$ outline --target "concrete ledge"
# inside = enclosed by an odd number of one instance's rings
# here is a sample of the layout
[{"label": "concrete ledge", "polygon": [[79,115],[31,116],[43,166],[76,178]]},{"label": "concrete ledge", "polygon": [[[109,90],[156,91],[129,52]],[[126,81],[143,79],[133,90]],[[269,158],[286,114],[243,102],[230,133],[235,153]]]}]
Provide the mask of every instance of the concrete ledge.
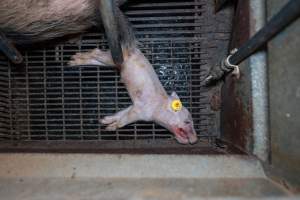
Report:
[{"label": "concrete ledge", "polygon": [[10,200],[72,200],[76,199],[87,200],[97,200],[101,199],[110,200],[175,200],[210,200],[214,199],[223,200],[225,199],[230,200],[237,199],[235,200],[269,199],[290,199],[288,194],[278,186],[273,184],[269,180],[260,178],[256,179],[249,178],[245,179],[195,179],[191,178],[187,179],[169,178],[144,178],[140,179],[136,178],[123,179],[113,178],[96,178],[80,179],[76,178],[72,179],[53,178],[35,179],[28,178],[20,179],[13,178],[5,179],[0,179],[0,191],[1,199]]},{"label": "concrete ledge", "polygon": [[18,178],[22,177],[39,178],[92,178],[266,178],[263,169],[259,161],[248,156],[237,156],[217,155],[213,156],[197,155],[138,155],[116,154],[24,154],[4,153],[0,155],[0,178]]}]

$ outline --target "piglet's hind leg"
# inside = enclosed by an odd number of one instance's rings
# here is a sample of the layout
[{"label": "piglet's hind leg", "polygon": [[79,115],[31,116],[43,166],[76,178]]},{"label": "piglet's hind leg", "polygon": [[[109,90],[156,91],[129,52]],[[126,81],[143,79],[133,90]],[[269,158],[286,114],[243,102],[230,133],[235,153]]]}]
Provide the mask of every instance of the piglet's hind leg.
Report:
[{"label": "piglet's hind leg", "polygon": [[106,130],[113,131],[117,129],[139,120],[139,115],[137,111],[134,106],[131,106],[111,116],[107,116],[100,120],[100,123],[107,125]]},{"label": "piglet's hind leg", "polygon": [[111,53],[108,51],[102,51],[97,48],[89,52],[77,53],[71,57],[71,59],[68,64],[72,66],[75,65],[91,65],[110,66],[114,66],[113,59],[112,61]]}]

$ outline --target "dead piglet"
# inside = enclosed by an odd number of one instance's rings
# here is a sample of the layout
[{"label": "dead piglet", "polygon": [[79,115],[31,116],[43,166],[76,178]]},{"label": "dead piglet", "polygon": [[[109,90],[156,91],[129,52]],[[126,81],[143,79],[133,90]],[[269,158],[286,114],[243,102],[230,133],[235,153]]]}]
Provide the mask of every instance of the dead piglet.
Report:
[{"label": "dead piglet", "polygon": [[[152,66],[143,54],[136,48],[123,50],[124,61],[120,68],[121,78],[127,89],[133,104],[127,108],[111,116],[108,116],[100,120],[101,123],[107,125],[106,129],[112,131],[134,122],[142,120],[143,121],[153,121],[168,129],[170,132],[174,133],[175,137],[178,142],[183,144],[194,143],[197,141],[197,135],[194,128],[191,115],[187,109],[182,105],[180,100],[176,93],[174,92],[169,96],[166,92],[158,78],[158,77]],[[72,60],[70,62],[71,65],[97,65],[110,66],[114,65],[111,56],[110,52],[106,52],[97,49],[86,53],[79,53],[73,56]]]}]

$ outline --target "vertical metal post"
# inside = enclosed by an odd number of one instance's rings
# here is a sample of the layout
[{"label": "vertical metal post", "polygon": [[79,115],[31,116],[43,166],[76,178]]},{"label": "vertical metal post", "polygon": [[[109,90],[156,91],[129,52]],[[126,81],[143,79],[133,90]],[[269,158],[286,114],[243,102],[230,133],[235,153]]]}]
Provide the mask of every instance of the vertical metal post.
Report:
[{"label": "vertical metal post", "polygon": [[[268,161],[269,153],[269,140],[268,117],[268,91],[267,82],[268,78],[267,73],[267,55],[265,50],[261,50],[252,55],[249,59],[249,66],[251,70],[251,76],[252,106],[253,114],[252,112],[253,136],[253,154],[257,156],[260,160],[264,161]],[[256,34],[256,32],[263,28],[266,22],[266,0],[249,0],[250,8],[250,35],[252,36]]]}]

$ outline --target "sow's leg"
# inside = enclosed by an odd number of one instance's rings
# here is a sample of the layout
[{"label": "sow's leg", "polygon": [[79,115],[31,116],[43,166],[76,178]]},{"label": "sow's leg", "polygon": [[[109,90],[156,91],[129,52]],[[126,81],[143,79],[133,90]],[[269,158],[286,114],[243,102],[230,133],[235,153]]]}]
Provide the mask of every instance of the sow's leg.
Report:
[{"label": "sow's leg", "polygon": [[122,64],[123,62],[123,57],[120,38],[119,23],[118,17],[117,14],[117,3],[113,0],[99,0],[99,8],[101,16],[102,21],[108,41],[109,46],[111,51],[113,60],[116,65],[118,66]]},{"label": "sow's leg", "polygon": [[12,43],[7,39],[5,35],[0,31],[0,52],[3,52],[13,63],[18,64],[22,62],[23,61],[23,57],[22,56]]}]

